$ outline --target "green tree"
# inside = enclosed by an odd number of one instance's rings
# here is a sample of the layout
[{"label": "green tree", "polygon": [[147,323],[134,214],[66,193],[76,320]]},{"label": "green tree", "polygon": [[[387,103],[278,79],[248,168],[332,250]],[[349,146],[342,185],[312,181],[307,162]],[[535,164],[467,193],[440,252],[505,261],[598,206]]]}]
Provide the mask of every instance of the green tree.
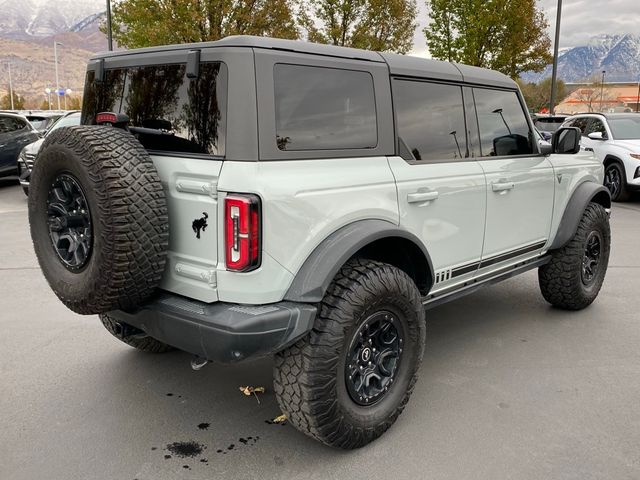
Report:
[{"label": "green tree", "polygon": [[113,5],[112,19],[113,37],[118,45],[128,48],[135,48],[166,44],[186,43],[216,40],[231,35],[256,35],[295,39],[299,36],[292,10],[287,0],[123,0]]},{"label": "green tree", "polygon": [[304,0],[300,2],[299,22],[309,41],[328,44],[382,51],[391,51],[406,54],[412,47],[413,36],[416,26],[417,5],[415,0]]},{"label": "green tree", "polygon": [[[526,83],[520,79],[517,80],[528,107],[535,111],[539,111],[545,107],[549,107],[551,92],[551,88],[552,82],[550,76],[538,83]],[[565,83],[561,80],[556,80],[556,104],[561,102],[568,94]]]},{"label": "green tree", "polygon": [[[14,91],[13,92],[13,109],[20,110],[24,109],[25,98]],[[9,93],[6,93],[2,98],[0,102],[0,109],[7,110],[12,108],[11,103],[11,97]]]},{"label": "green tree", "polygon": [[430,52],[434,58],[462,63],[497,70],[515,79],[524,71],[542,71],[552,60],[549,52],[551,43],[546,30],[548,23],[542,11],[536,7],[535,0],[426,0],[430,18],[430,22],[424,30]]},{"label": "green tree", "polygon": [[49,104],[47,99],[44,99],[40,105],[39,108],[41,110],[48,110],[49,108]]}]

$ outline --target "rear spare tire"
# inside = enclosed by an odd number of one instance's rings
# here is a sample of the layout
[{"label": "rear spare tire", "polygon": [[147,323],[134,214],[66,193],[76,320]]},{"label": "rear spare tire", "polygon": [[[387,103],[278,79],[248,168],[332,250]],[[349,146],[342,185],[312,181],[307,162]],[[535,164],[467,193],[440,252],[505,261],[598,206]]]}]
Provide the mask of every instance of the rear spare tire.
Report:
[{"label": "rear spare tire", "polygon": [[129,133],[112,127],[92,126],[75,126],[58,129],[47,136],[33,168],[28,199],[30,228],[35,251],[44,276],[55,293],[68,308],[80,314],[96,314],[118,309],[129,309],[148,299],[158,285],[165,266],[169,234],[166,202],[160,179],[149,155],[139,142]]}]

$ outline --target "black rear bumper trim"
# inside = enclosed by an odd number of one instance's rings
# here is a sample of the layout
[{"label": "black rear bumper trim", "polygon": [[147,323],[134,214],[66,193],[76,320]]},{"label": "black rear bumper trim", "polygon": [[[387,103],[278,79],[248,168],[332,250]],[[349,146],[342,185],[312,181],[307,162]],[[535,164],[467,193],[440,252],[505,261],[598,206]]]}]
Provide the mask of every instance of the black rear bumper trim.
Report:
[{"label": "black rear bumper trim", "polygon": [[116,320],[140,329],[150,336],[177,348],[214,362],[231,363],[253,357],[269,355],[279,351],[298,340],[311,330],[317,311],[316,306],[302,303],[285,302],[263,305],[243,305],[220,302],[209,304],[166,293],[132,312],[118,311],[108,312]]}]

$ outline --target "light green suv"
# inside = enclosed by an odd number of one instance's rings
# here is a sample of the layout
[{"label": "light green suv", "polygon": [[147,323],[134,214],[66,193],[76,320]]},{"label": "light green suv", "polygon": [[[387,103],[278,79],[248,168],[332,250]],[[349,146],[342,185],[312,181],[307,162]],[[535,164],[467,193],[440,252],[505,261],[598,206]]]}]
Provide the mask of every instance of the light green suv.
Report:
[{"label": "light green suv", "polygon": [[108,330],[120,340],[143,351],[162,352],[175,347],[196,355],[195,367],[207,361],[233,362],[261,355],[275,355],[274,386],[280,406],[294,427],[326,444],[355,449],[376,439],[393,424],[409,399],[423,355],[425,340],[425,309],[537,267],[543,297],[556,307],[578,310],[594,301],[604,280],[610,250],[609,193],[602,185],[604,167],[587,152],[579,153],[578,129],[559,129],[550,145],[539,145],[517,84],[500,73],[468,66],[397,55],[300,42],[240,36],[214,42],[114,52],[96,56],[88,64],[81,125],[57,130],[47,137],[34,168],[29,199],[31,233],[42,270],[53,290],[68,307],[81,314],[98,314]]}]

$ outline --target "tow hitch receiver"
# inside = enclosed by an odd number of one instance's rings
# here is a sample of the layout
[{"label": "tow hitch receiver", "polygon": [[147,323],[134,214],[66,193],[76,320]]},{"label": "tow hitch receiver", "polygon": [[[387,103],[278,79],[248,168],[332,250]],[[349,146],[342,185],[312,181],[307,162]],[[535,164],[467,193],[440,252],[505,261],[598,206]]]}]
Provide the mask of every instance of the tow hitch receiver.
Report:
[{"label": "tow hitch receiver", "polygon": [[140,339],[147,337],[148,335],[143,331],[126,323],[116,322],[114,325],[115,329],[115,333],[117,337],[123,340],[127,338]]}]

